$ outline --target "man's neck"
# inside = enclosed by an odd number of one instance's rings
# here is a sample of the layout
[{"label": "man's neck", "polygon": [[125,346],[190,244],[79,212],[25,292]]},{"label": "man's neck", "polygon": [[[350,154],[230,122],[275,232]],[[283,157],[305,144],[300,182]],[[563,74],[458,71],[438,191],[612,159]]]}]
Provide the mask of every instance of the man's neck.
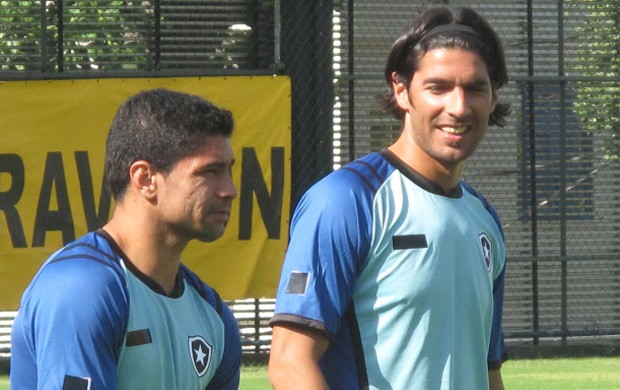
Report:
[{"label": "man's neck", "polygon": [[159,230],[156,224],[145,218],[126,213],[121,209],[117,209],[112,218],[103,228],[114,240],[136,269],[160,285],[165,293],[169,294],[174,290],[179,267],[181,254],[187,243],[176,242]]},{"label": "man's neck", "polygon": [[427,179],[435,183],[443,189],[444,193],[448,194],[454,190],[459,185],[460,176],[464,166],[464,162],[454,165],[446,166],[426,155],[420,157],[421,151],[414,146],[397,141],[396,143],[387,148],[392,153],[410,168]]}]

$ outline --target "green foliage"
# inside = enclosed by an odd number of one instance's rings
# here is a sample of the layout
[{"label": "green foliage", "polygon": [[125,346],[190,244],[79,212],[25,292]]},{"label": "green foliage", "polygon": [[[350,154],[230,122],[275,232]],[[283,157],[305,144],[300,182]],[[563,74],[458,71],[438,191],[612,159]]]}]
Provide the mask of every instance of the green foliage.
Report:
[{"label": "green foliage", "polygon": [[102,70],[111,69],[148,69],[152,64],[148,49],[152,46],[149,41],[148,32],[152,30],[152,7],[148,2],[118,1],[119,0],[103,2],[95,0],[65,2],[64,17],[65,62],[68,68],[86,69],[93,68]]},{"label": "green foliage", "polygon": [[[83,70],[107,71],[111,70],[138,71],[160,70],[166,59],[177,66],[209,67],[219,69],[244,67],[247,53],[251,48],[248,43],[254,31],[240,22],[230,26],[219,25],[218,15],[204,14],[198,23],[195,17],[196,7],[207,2],[196,2],[196,6],[189,7],[183,4],[162,4],[161,13],[156,13],[155,1],[129,0],[69,0],[61,1],[0,0],[0,71],[24,71],[50,73]],[[273,5],[273,0],[261,0],[262,14],[268,15]],[[203,29],[199,24],[212,19],[218,22]]]},{"label": "green foliage", "polygon": [[[42,10],[39,2],[33,1],[10,1],[2,0],[0,3],[0,70],[37,70],[40,66],[42,44],[40,37],[43,27],[39,23],[41,16]],[[47,22],[48,15],[47,14],[42,18]]]},{"label": "green foliage", "polygon": [[[2,0],[0,4],[0,70],[16,70],[49,72],[80,69],[147,69],[151,66],[150,43],[149,31],[152,31],[152,7],[149,2],[81,0],[64,2],[62,10],[58,9],[56,1],[36,1]],[[62,41],[59,37],[62,28]]]},{"label": "green foliage", "polygon": [[576,28],[577,38],[580,45],[577,53],[578,59],[573,69],[577,74],[588,81],[581,81],[577,83],[577,98],[574,104],[574,109],[581,121],[583,128],[590,133],[603,132],[605,136],[604,150],[606,159],[620,159],[620,0],[609,1],[597,0],[572,0],[567,3],[569,9],[581,9],[586,11],[583,23]]}]

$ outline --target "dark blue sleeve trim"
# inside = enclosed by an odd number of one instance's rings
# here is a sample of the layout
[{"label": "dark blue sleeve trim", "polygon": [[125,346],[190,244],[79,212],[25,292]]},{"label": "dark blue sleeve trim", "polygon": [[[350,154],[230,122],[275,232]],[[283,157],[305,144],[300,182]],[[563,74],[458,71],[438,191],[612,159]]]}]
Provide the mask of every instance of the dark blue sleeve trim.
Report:
[{"label": "dark blue sleeve trim", "polygon": [[463,181],[461,181],[462,186],[470,193],[481,201],[496,223],[501,234],[504,240],[504,233],[500,218],[496,210],[488,201],[484,196],[473,189],[470,185]]}]

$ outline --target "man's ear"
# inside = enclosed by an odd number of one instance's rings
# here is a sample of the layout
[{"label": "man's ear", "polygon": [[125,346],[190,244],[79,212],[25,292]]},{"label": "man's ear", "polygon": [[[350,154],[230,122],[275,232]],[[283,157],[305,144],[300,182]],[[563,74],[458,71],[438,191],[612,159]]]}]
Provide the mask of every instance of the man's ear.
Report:
[{"label": "man's ear", "polygon": [[400,108],[405,111],[408,111],[410,103],[408,87],[405,79],[400,75],[396,72],[393,72],[391,78],[392,76],[392,88],[394,95],[395,100]]},{"label": "man's ear", "polygon": [[496,89],[493,89],[492,92],[492,108],[491,112],[494,112],[497,105],[499,101],[499,97],[498,92]]},{"label": "man's ear", "polygon": [[137,193],[149,200],[155,199],[157,187],[156,176],[156,171],[152,164],[143,160],[138,160],[131,165],[129,170],[130,180],[130,187]]}]

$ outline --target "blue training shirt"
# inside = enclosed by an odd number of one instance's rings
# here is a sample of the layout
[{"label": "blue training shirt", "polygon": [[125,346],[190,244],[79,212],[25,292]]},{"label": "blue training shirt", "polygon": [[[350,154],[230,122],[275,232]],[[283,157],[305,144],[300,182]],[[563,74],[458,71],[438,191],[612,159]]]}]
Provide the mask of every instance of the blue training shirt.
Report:
[{"label": "blue training shirt", "polygon": [[12,330],[11,365],[10,381],[11,389],[64,389],[68,390],[105,389],[238,389],[241,352],[239,331],[234,316],[213,290],[183,265],[179,270],[175,292],[167,297],[156,284],[133,267],[113,241],[104,231],[90,233],[58,251],[47,260],[24,293]]},{"label": "blue training shirt", "polygon": [[343,389],[371,388],[376,389],[480,390],[488,387],[488,368],[500,366],[506,355],[501,328],[505,258],[503,234],[496,212],[485,200],[465,183],[461,183],[450,196],[439,195],[433,184],[411,170],[388,150],[364,157],[332,173],[312,187],[303,197],[294,214],[291,229],[291,239],[282,270],[272,325],[285,324],[308,327],[323,332],[332,342],[319,363],[330,388]]}]

